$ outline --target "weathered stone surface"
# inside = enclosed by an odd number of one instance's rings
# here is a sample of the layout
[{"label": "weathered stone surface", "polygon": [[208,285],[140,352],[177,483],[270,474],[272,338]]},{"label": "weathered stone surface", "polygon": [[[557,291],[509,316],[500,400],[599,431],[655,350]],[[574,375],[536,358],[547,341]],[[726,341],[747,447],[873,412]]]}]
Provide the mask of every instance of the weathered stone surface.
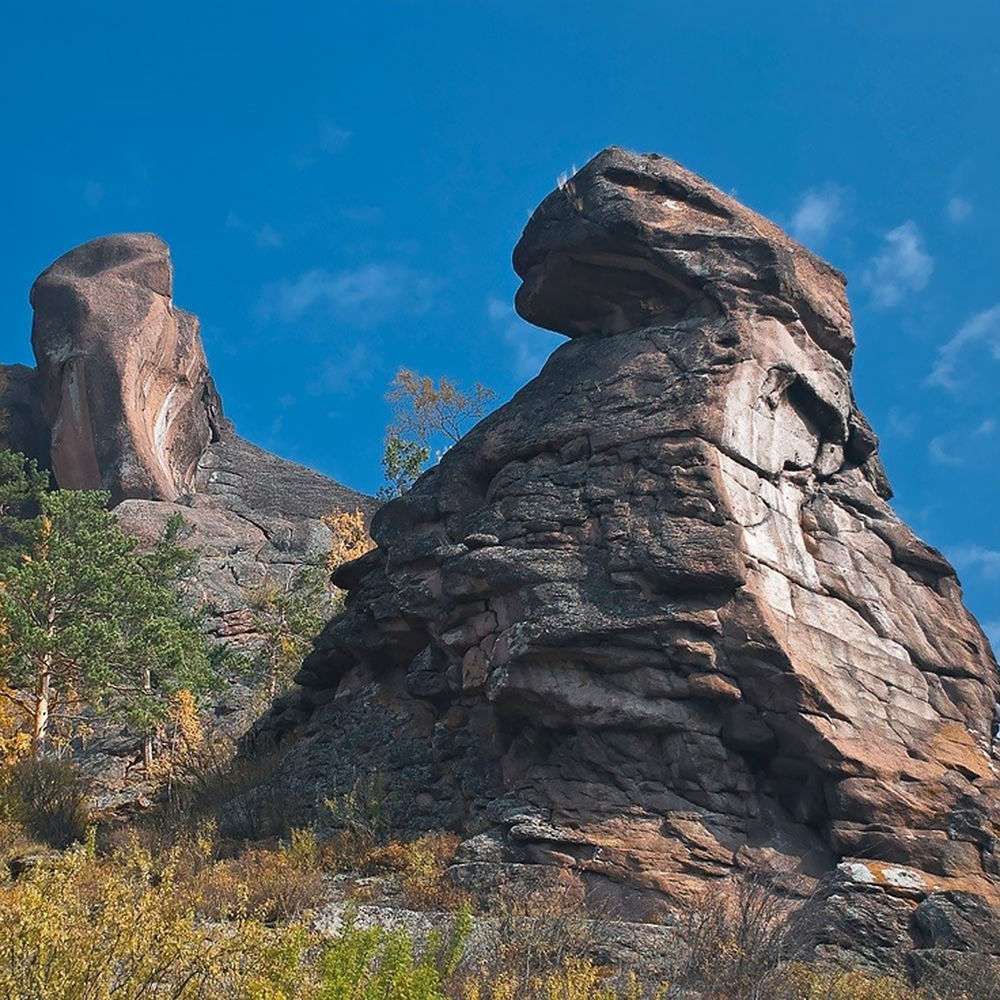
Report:
[{"label": "weathered stone surface", "polygon": [[197,318],[172,306],[172,269],[166,244],[153,234],[124,234],[97,239],[68,252],[42,273],[32,287],[31,302],[36,312],[31,339],[38,363],[41,403],[51,431],[53,472],[63,488],[109,489],[116,500],[129,496],[172,501],[190,490],[197,462],[210,442],[219,436],[216,424],[219,406],[200,341]]},{"label": "weathered stone surface", "polygon": [[225,416],[206,362],[196,317],[173,306],[173,272],[167,244],[153,234],[124,234],[95,239],[65,254],[39,276],[30,295],[35,314],[31,340],[39,367],[4,366],[1,405],[9,415],[8,445],[40,460],[61,488],[108,489],[124,526],[145,543],[158,539],[171,516],[180,512],[194,532],[191,541],[202,552],[198,572],[191,584],[191,600],[208,608],[210,631],[238,647],[252,645],[256,638],[248,608],[248,593],[265,583],[283,586],[301,566],[331,548],[332,535],[322,516],[338,511],[374,512],[374,501],[313,471],[270,454],[240,438]]},{"label": "weathered stone surface", "polygon": [[514,253],[521,316],[570,336],[535,379],[467,435],[406,496],[379,511],[371,529],[380,547],[337,577],[350,589],[346,613],[329,624],[305,663],[300,694],[258,725],[248,745],[286,743],[280,775],[291,811],[303,814],[360,768],[378,769],[395,791],[404,827],[441,823],[505,835],[513,861],[558,867],[634,912],[684,897],[701,882],[752,864],[778,869],[801,891],[843,859],[860,858],[908,870],[891,905],[910,914],[916,885],[996,896],[997,757],[993,743],[1000,685],[989,642],[962,604],[959,582],[943,557],[916,538],[892,510],[875,436],[854,402],[850,374],[854,337],[842,276],[766,221],[668,159],[607,149],[540,205]]},{"label": "weathered stone surface", "polygon": [[42,411],[36,370],[23,365],[0,365],[0,412],[4,417],[4,426],[0,436],[0,442],[25,454],[47,469],[51,466],[50,437]]}]

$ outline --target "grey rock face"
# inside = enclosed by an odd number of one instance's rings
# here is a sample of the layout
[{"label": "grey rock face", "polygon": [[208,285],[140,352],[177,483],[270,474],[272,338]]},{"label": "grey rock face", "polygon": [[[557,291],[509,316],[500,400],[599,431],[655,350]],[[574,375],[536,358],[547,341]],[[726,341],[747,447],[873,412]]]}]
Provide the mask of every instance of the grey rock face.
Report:
[{"label": "grey rock face", "polygon": [[371,530],[379,548],[340,571],[336,581],[349,589],[346,613],[328,624],[299,675],[300,691],[258,724],[247,746],[284,745],[280,777],[292,811],[303,815],[358,768],[375,767],[393,787],[404,828],[440,821],[475,834],[488,827],[503,833],[517,861],[556,868],[639,912],[743,866],[770,865],[801,892],[845,858],[905,865],[929,892],[957,887],[995,898],[995,825],[1000,819],[993,738],[1000,684],[989,642],[965,608],[953,569],[894,514],[875,436],[854,402],[850,374],[854,337],[842,276],[766,221],[668,159],[609,148],[543,201],[514,253],[522,317],[570,336],[533,381],[476,427],[402,498],[378,511]]},{"label": "grey rock face", "polygon": [[50,435],[42,411],[36,370],[23,365],[0,365],[0,409],[6,418],[6,426],[0,440],[38,462],[42,467],[51,468]]}]

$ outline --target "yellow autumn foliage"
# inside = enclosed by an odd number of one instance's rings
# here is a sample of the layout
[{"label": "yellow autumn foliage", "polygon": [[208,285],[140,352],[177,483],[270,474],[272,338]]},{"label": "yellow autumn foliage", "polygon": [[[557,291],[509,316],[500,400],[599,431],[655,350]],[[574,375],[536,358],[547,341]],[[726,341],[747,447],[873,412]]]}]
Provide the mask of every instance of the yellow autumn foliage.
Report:
[{"label": "yellow autumn foliage", "polygon": [[163,750],[154,760],[149,772],[150,777],[171,787],[177,778],[188,773],[200,763],[206,743],[206,738],[194,696],[189,690],[181,689],[171,698],[163,731]]},{"label": "yellow autumn foliage", "polygon": [[169,867],[153,876],[149,858],[138,851],[114,864],[101,864],[79,849],[48,865],[41,865],[0,889],[0,995],[9,1000],[134,1000],[145,997],[178,1000],[294,1000],[303,984],[302,954],[307,943],[305,931],[296,927],[271,927],[252,919],[234,921],[220,928],[197,920],[193,904]]},{"label": "yellow autumn foliage", "polygon": [[328,565],[331,572],[343,564],[358,558],[374,548],[375,544],[369,534],[364,514],[359,508],[353,511],[340,511],[324,516],[323,521],[330,529],[334,537],[332,547],[328,555]]},{"label": "yellow autumn foliage", "polygon": [[0,768],[9,767],[28,755],[31,749],[30,727],[26,712],[20,707],[15,694],[4,679],[0,677]]}]

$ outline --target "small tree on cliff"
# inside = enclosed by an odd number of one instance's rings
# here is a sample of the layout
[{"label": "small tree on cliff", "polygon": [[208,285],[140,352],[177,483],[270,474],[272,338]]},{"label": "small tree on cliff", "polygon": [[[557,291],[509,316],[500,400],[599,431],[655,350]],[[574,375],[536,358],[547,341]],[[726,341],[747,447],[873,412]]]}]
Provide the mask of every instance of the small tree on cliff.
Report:
[{"label": "small tree on cliff", "polygon": [[443,375],[436,384],[432,378],[401,367],[393,379],[386,397],[391,406],[393,417],[387,429],[383,466],[387,483],[379,492],[380,499],[387,500],[400,495],[411,487],[430,457],[432,445],[439,443],[445,451],[460,439],[467,424],[482,417],[496,393],[479,383],[475,383],[471,392],[462,391],[455,382]]},{"label": "small tree on cliff", "polygon": [[270,582],[256,589],[250,595],[255,627],[262,639],[258,659],[263,674],[267,699],[271,700],[287,685],[311,646],[312,640],[338,608],[339,598],[330,586],[328,572],[318,565],[307,565],[299,569],[282,582]]},{"label": "small tree on cliff", "polygon": [[4,695],[21,706],[31,720],[31,751],[36,758],[47,748],[53,707],[85,700],[97,709],[108,709],[144,733],[150,733],[164,713],[171,694],[182,688],[199,691],[212,681],[211,664],[205,641],[193,618],[183,611],[176,590],[167,582],[183,558],[169,550],[177,539],[162,544],[147,558],[137,554],[135,540],[125,535],[108,507],[108,494],[88,491],[56,491],[40,497],[38,515],[23,524],[25,535],[0,576],[0,670],[11,682]]}]

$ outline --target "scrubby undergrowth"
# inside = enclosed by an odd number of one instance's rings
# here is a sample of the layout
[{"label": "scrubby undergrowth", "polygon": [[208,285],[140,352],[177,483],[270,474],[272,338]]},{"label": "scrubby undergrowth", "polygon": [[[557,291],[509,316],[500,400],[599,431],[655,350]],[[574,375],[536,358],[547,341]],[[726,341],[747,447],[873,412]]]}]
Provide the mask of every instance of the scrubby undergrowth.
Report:
[{"label": "scrubby undergrowth", "polygon": [[[71,766],[42,764],[7,771],[0,788],[0,996],[7,1000],[444,1000],[765,1000],[987,1000],[1000,994],[981,963],[943,985],[914,988],[894,977],[806,964],[796,948],[785,909],[755,881],[697,907],[674,931],[672,954],[652,956],[648,967],[669,970],[666,977],[596,964],[602,922],[588,919],[576,901],[554,895],[478,900],[457,890],[445,875],[459,838],[444,832],[409,841],[391,840],[377,796],[351,794],[329,805],[341,831],[320,841],[312,830],[289,831],[288,836],[254,843],[220,835],[218,819],[198,795],[175,795],[162,809],[131,823],[87,828]],[[421,911],[437,931],[372,926],[373,901],[387,912]],[[314,920],[334,899],[345,914],[335,933],[323,933],[324,920]],[[62,851],[40,843],[41,836],[58,846],[82,833],[82,841]],[[27,793],[41,781],[49,794],[31,803]]]}]

